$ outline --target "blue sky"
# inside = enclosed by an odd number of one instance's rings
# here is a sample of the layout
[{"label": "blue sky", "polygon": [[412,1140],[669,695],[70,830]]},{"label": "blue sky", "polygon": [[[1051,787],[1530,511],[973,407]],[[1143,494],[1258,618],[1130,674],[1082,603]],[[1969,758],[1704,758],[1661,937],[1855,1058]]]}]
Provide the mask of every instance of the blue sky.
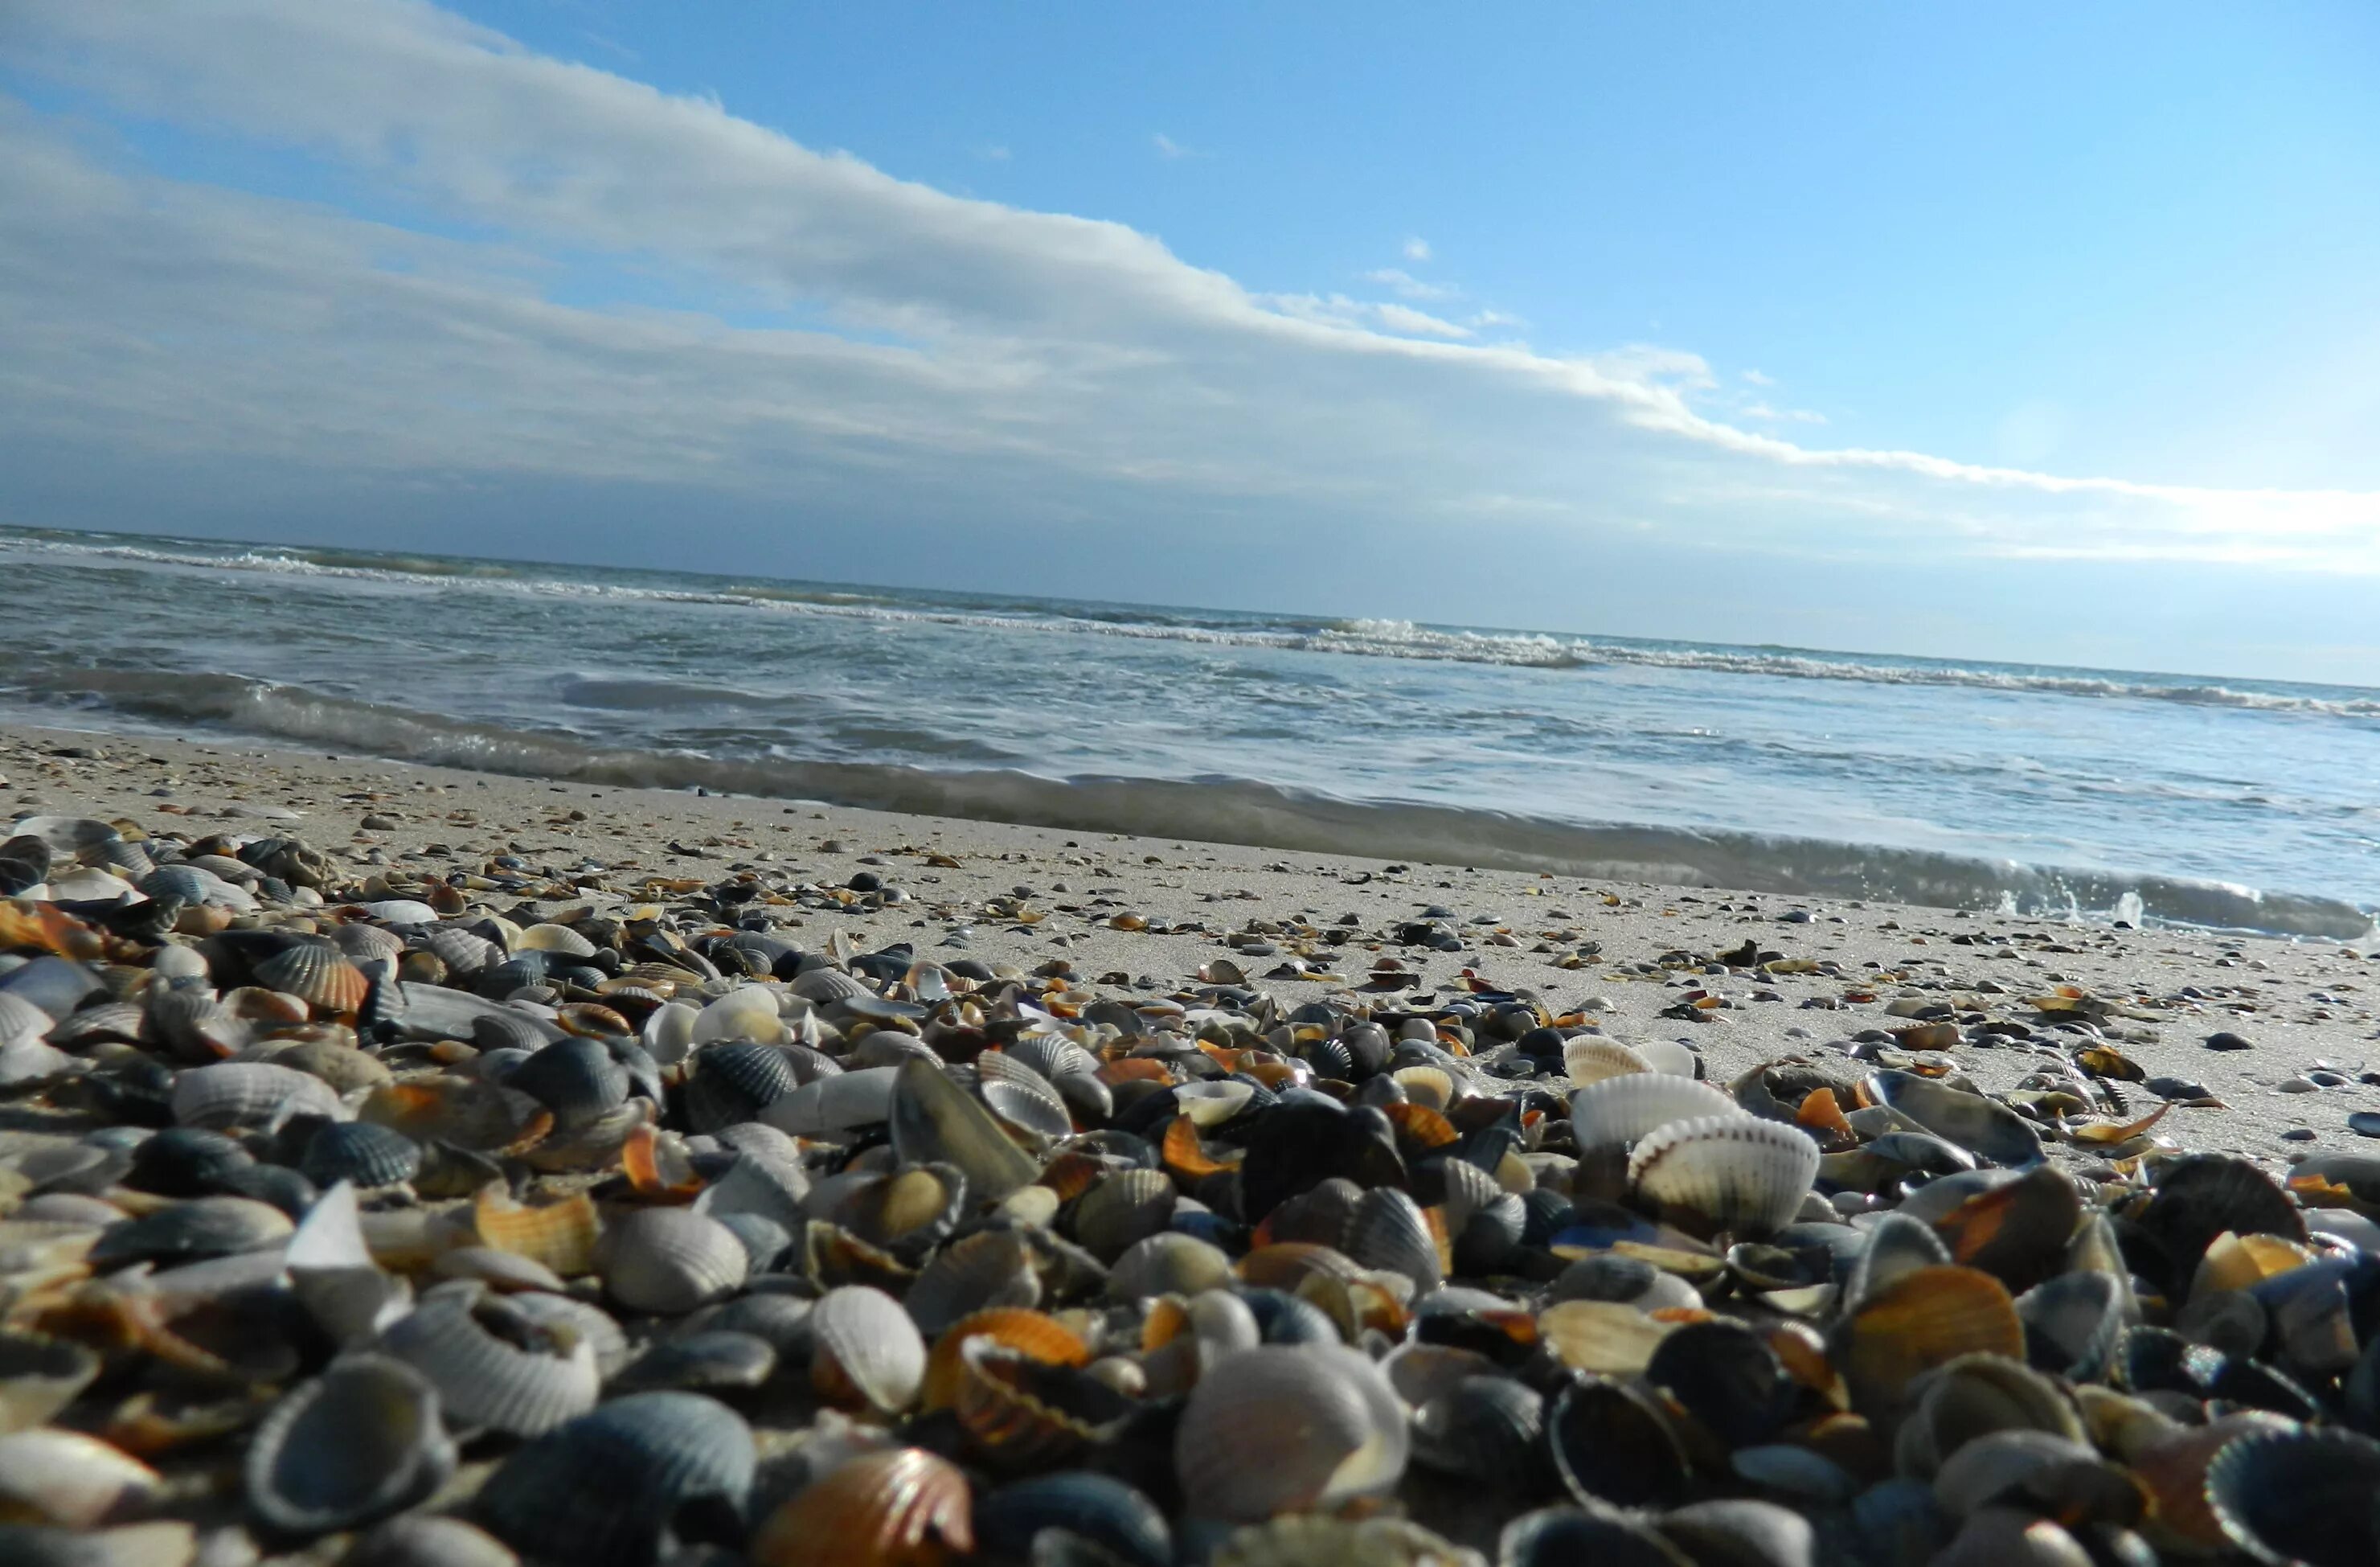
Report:
[{"label": "blue sky", "polygon": [[0,21],[0,316],[19,350],[0,372],[0,448],[11,519],[677,565],[920,583],[2380,683],[2380,11],[2369,6],[1510,6],[1453,18],[1436,6],[1009,7],[251,0],[119,8],[34,0]]}]

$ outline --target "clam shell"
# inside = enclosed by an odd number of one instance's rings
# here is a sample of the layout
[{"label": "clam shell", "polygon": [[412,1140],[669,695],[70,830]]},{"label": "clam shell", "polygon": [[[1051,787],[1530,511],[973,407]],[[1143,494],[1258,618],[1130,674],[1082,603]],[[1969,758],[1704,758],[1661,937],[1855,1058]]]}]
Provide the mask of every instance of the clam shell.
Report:
[{"label": "clam shell", "polygon": [[1796,1390],[1782,1363],[1759,1331],[1724,1318],[1676,1327],[1656,1348],[1643,1373],[1645,1383],[1665,1389],[1677,1406],[1730,1450],[1755,1445],[1774,1439],[1791,1414]]},{"label": "clam shell", "polygon": [[481,1529],[457,1517],[415,1512],[388,1519],[367,1533],[342,1561],[339,1567],[517,1567],[517,1559],[511,1549]]},{"label": "clam shell", "polygon": [[990,1335],[973,1335],[960,1342],[958,1383],[953,1404],[956,1417],[978,1451],[992,1462],[1010,1468],[1041,1468],[1072,1456],[1086,1447],[1112,1440],[1135,1410],[1133,1400],[1085,1371],[1052,1364],[1001,1344]]},{"label": "clam shell", "polygon": [[2206,1500],[2230,1545],[2271,1567],[2350,1567],[2380,1558],[2380,1513],[2373,1500],[2380,1492],[2380,1441],[2336,1428],[2242,1436],[2223,1449],[2207,1466]]},{"label": "clam shell", "polygon": [[378,1266],[365,1242],[354,1184],[343,1181],[332,1185],[313,1206],[292,1236],[283,1257],[294,1294],[322,1329],[341,1344],[368,1340],[409,1307],[411,1290],[403,1279],[385,1272]]},{"label": "clam shell", "polygon": [[304,1537],[362,1524],[414,1504],[440,1486],[455,1467],[456,1453],[441,1423],[438,1395],[416,1370],[386,1356],[358,1355],[339,1362],[282,1400],[259,1426],[246,1454],[242,1474],[249,1510],[262,1525],[278,1534]]},{"label": "clam shell", "polygon": [[689,1123],[698,1132],[716,1132],[726,1127],[758,1119],[766,1108],[801,1086],[793,1062],[784,1050],[773,1045],[737,1041],[711,1044],[695,1051],[686,1090]]},{"label": "clam shell", "polygon": [[393,1083],[372,1090],[358,1108],[356,1118],[396,1129],[422,1145],[440,1141],[471,1153],[517,1153],[541,1141],[552,1130],[553,1114],[531,1096],[492,1083],[445,1076],[431,1079]]},{"label": "clam shell", "polygon": [[1816,1176],[1820,1153],[1815,1142],[1797,1128],[1738,1112],[1668,1124],[1641,1139],[1632,1152],[1628,1176],[1639,1197],[1686,1228],[1706,1235],[1720,1232],[1756,1237],[1772,1233],[1793,1220]]},{"label": "clam shell", "polygon": [[949,1558],[971,1554],[976,1545],[970,1519],[971,1491],[965,1475],[948,1461],[913,1447],[854,1457],[780,1507],[760,1527],[749,1558],[759,1567],[934,1567]]},{"label": "clam shell", "polygon": [[[859,1130],[885,1122],[894,1111],[896,1078],[905,1068],[879,1067],[833,1075],[800,1086],[766,1105],[758,1119],[792,1136],[849,1142]],[[958,1160],[941,1160],[904,1143],[896,1131],[893,1147],[903,1162],[948,1162],[967,1168]],[[937,1067],[915,1061],[909,1063],[965,1099]]]},{"label": "clam shell", "polygon": [[501,1298],[468,1286],[445,1286],[382,1332],[379,1350],[413,1367],[438,1391],[446,1418],[456,1426],[487,1427],[515,1436],[532,1437],[554,1428],[594,1407],[601,1385],[593,1345],[564,1324],[540,1320]]},{"label": "clam shell", "polygon": [[568,926],[552,923],[540,923],[524,929],[513,947],[516,952],[539,951],[571,958],[591,958],[597,950],[593,942]]},{"label": "clam shell", "polygon": [[1418,1408],[1414,1426],[1413,1451],[1415,1461],[1441,1471],[1523,1494],[1534,1492],[1541,1463],[1545,1411],[1540,1394],[1522,1382],[1499,1376],[1470,1376]]},{"label": "clam shell", "polygon": [[2010,1168],[2031,1167],[2044,1159],[2038,1135],[2024,1118],[1998,1101],[1906,1072],[1885,1070],[1873,1074],[1863,1086],[1867,1098],[1924,1130],[1967,1149],[1996,1165]]},{"label": "clam shell", "polygon": [[490,1247],[528,1257],[565,1279],[594,1271],[601,1225],[592,1199],[583,1191],[557,1202],[536,1206],[516,1204],[493,1189],[480,1197],[473,1212],[474,1226],[480,1240]]},{"label": "clam shell", "polygon": [[[421,933],[420,948],[440,959],[452,975],[468,978],[478,975],[503,960],[503,949],[481,935],[456,926],[438,925]],[[350,950],[350,955],[361,958],[367,954]]]},{"label": "clam shell", "polygon": [[1405,1192],[1385,1187],[1366,1192],[1351,1216],[1342,1250],[1366,1268],[1382,1269],[1412,1280],[1416,1292],[1427,1293],[1442,1282],[1451,1259],[1442,1223],[1434,1214],[1426,1214]]},{"label": "clam shell", "polygon": [[939,1333],[970,1314],[997,1307],[1031,1307],[1041,1300],[1042,1286],[1025,1236],[1013,1230],[983,1230],[943,1246],[919,1274],[905,1298],[907,1311],[922,1332]]},{"label": "clam shell", "polygon": [[656,1557],[665,1531],[735,1537],[751,1489],[756,1459],[751,1433],[742,1419],[718,1402],[700,1394],[663,1391],[615,1399],[518,1449],[490,1476],[472,1507],[490,1532],[528,1555],[593,1567],[643,1567]]},{"label": "clam shell", "polygon": [[1076,1203],[1070,1226],[1076,1240],[1104,1262],[1111,1263],[1131,1245],[1167,1228],[1178,1196],[1172,1180],[1161,1171],[1135,1167],[1110,1174],[1090,1188]]},{"label": "clam shell", "polygon": [[943,1331],[929,1352],[920,1391],[920,1406],[929,1412],[954,1404],[961,1382],[961,1350],[971,1338],[985,1337],[1005,1348],[1050,1365],[1080,1367],[1091,1360],[1090,1348],[1079,1334],[1047,1314],[1025,1308],[999,1307],[970,1314]]},{"label": "clam shell", "polygon": [[2117,1341],[2128,1322],[2121,1282],[2107,1273],[2066,1272],[2044,1282],[2017,1298],[2017,1309],[2024,1329],[2029,1362],[2048,1371],[2083,1380],[2095,1379],[2106,1372]]},{"label": "clam shell", "polygon": [[[896,1069],[887,1111],[895,1154],[903,1163],[949,1163],[965,1175],[969,1188],[981,1200],[997,1202],[1033,1181],[1039,1172],[1033,1160],[1004,1133],[993,1116],[933,1064],[913,1059]],[[827,1083],[845,1082],[857,1074],[847,1074]]]},{"label": "clam shell", "polygon": [[201,1062],[233,1056],[251,1042],[253,1026],[204,989],[177,989],[150,990],[145,1003],[147,1033],[168,1046],[181,1059]]},{"label": "clam shell", "polygon": [[1194,1295],[1208,1289],[1229,1287],[1234,1270],[1230,1257],[1218,1247],[1189,1235],[1170,1232],[1151,1235],[1131,1245],[1117,1260],[1106,1282],[1108,1298],[1121,1302],[1169,1294]]},{"label": "clam shell", "polygon": [[1581,1088],[1610,1077],[1655,1071],[1653,1064],[1642,1053],[1620,1040],[1598,1035],[1585,1035],[1565,1041],[1562,1053],[1565,1075],[1574,1086]]},{"label": "clam shell", "polygon": [[1009,1485],[976,1500],[973,1522],[981,1550],[988,1557],[1022,1561],[1032,1558],[1034,1542],[1048,1529],[1085,1542],[1122,1567],[1172,1567],[1174,1545],[1164,1516],[1148,1498],[1132,1487],[1108,1476],[1075,1470],[1039,1476]]},{"label": "clam shell", "polygon": [[1293,1515],[1235,1530],[1218,1546],[1209,1559],[1210,1567],[1482,1567],[1482,1558],[1416,1524],[1399,1518],[1375,1517],[1354,1520],[1315,1515]]},{"label": "clam shell", "polygon": [[523,1291],[508,1296],[512,1307],[557,1333],[566,1332],[592,1348],[600,1375],[609,1378],[628,1363],[632,1353],[625,1334],[616,1320],[596,1305],[574,1296],[539,1291]]},{"label": "clam shell", "polygon": [[1988,1274],[1950,1264],[1917,1268],[1866,1296],[1835,1328],[1830,1349],[1859,1411],[1889,1413],[1899,1407],[1920,1374],[1971,1354],[1992,1354],[2021,1360],[2025,1349],[2022,1324],[2004,1287]]},{"label": "clam shell", "polygon": [[346,1180],[364,1189],[390,1186],[410,1182],[420,1172],[422,1160],[419,1146],[397,1131],[367,1123],[333,1123],[321,1128],[308,1143],[300,1169],[306,1177],[324,1188]]},{"label": "clam shell", "polygon": [[310,942],[291,948],[256,965],[253,971],[257,982],[303,1001],[317,1016],[353,1016],[363,1003],[370,984],[363,973],[336,947]]},{"label": "clam shell", "polygon": [[504,1087],[528,1095],[552,1112],[556,1131],[574,1131],[591,1125],[627,1099],[630,1085],[630,1073],[601,1040],[573,1037],[545,1046],[504,1077]]},{"label": "clam shell", "polygon": [[107,1441],[79,1432],[42,1427],[0,1435],[0,1516],[31,1517],[52,1524],[82,1529],[122,1517],[161,1495],[164,1485],[156,1472]]},{"label": "clam shell", "polygon": [[1409,1452],[1405,1412],[1378,1368],[1359,1353],[1334,1345],[1267,1346],[1234,1354],[1208,1369],[1192,1393],[1175,1435],[1175,1469],[1192,1512],[1226,1522],[1257,1522],[1286,1512],[1325,1508],[1393,1487],[1403,1473]]},{"label": "clam shell", "polygon": [[268,1204],[239,1197],[212,1196],[188,1199],[110,1226],[90,1248],[86,1257],[94,1269],[105,1270],[137,1262],[172,1263],[234,1255],[270,1246],[287,1239],[295,1227],[286,1213]]},{"label": "clam shell", "polygon": [[2012,1430],[2038,1431],[2074,1443],[2087,1443],[2086,1428],[2071,1403],[2048,1379],[2016,1361],[1990,1354],[1961,1356],[1922,1377],[1913,1388],[1915,1403],[1897,1436],[1896,1455],[1900,1472],[1918,1477],[1931,1476],[1949,1457],[1978,1438]]},{"label": "clam shell", "polygon": [[1557,1474],[1571,1495],[1588,1509],[1642,1506],[1677,1499],[1687,1485],[1687,1459],[1676,1431],[1653,1397],[1626,1383],[1591,1376],[1570,1385],[1555,1399],[1547,1417],[1548,1442]]},{"label": "clam shell", "polygon": [[747,1252],[732,1230],[709,1216],[680,1209],[647,1209],[627,1214],[607,1229],[598,1245],[598,1263],[608,1294],[628,1308],[661,1315],[682,1315],[730,1294],[744,1284],[750,1266]]},{"label": "clam shell", "polygon": [[869,1286],[851,1285],[829,1291],[814,1306],[808,1318],[813,1344],[812,1382],[822,1398],[890,1415],[907,1408],[917,1397],[927,1370],[927,1350],[917,1324],[893,1297]]},{"label": "clam shell", "polygon": [[1745,1114],[1728,1095],[1714,1087],[1687,1078],[1658,1072],[1616,1075],[1589,1085],[1571,1097],[1571,1115],[1575,1141],[1582,1151],[1616,1147],[1632,1148],[1641,1138],[1663,1124],[1682,1120]]}]

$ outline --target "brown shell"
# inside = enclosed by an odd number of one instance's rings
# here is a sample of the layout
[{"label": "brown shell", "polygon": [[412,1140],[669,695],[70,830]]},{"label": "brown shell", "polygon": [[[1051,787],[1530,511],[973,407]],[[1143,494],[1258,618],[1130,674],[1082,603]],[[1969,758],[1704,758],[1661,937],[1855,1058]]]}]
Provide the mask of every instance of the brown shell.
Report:
[{"label": "brown shell", "polygon": [[1318,1276],[1344,1280],[1354,1279],[1362,1271],[1361,1265],[1334,1247],[1313,1243],[1284,1243],[1257,1247],[1240,1261],[1236,1270],[1243,1282],[1251,1287],[1279,1289],[1295,1293],[1305,1280]]},{"label": "brown shell", "polygon": [[393,1128],[423,1144],[438,1140],[472,1152],[508,1154],[518,1153],[540,1142],[552,1129],[552,1113],[528,1094],[492,1084],[458,1077],[441,1077],[428,1080],[390,1084],[373,1090],[358,1109],[358,1119]]},{"label": "brown shell", "polygon": [[1237,1159],[1219,1159],[1209,1154],[1202,1143],[1195,1122],[1187,1114],[1175,1117],[1164,1135],[1161,1150],[1165,1167],[1176,1175],[1187,1180],[1196,1180],[1225,1172],[1237,1165]]},{"label": "brown shell", "polygon": [[492,1247],[534,1259],[565,1279],[593,1272],[601,1225],[593,1201],[584,1191],[564,1200],[540,1207],[517,1206],[493,1188],[480,1195],[473,1213],[480,1241]]},{"label": "brown shell", "polygon": [[929,1412],[953,1405],[962,1379],[961,1349],[969,1339],[982,1337],[1043,1363],[1071,1367],[1086,1366],[1091,1358],[1088,1345],[1073,1330],[1044,1312],[1002,1306],[974,1313],[950,1327],[938,1340],[929,1354],[921,1395],[923,1408]]},{"label": "brown shell", "polygon": [[949,1462],[916,1448],[905,1448],[855,1457],[778,1508],[761,1526],[749,1555],[756,1567],[936,1567],[951,1557],[973,1552],[971,1489],[964,1474]]},{"label": "brown shell", "polygon": [[959,1351],[960,1375],[953,1411],[978,1449],[1008,1466],[1047,1468],[1114,1434],[1132,1413],[1132,1403],[1104,1384],[1071,1367],[1052,1367],[1028,1354],[998,1344],[985,1334],[963,1340]]},{"label": "brown shell", "polygon": [[291,948],[254,966],[255,979],[272,990],[299,998],[318,1016],[351,1016],[362,1006],[370,983],[359,968],[334,946],[310,943]]},{"label": "brown shell", "polygon": [[1451,1121],[1439,1110],[1414,1101],[1401,1101],[1379,1107],[1394,1127],[1400,1151],[1409,1156],[1449,1146],[1459,1140],[1460,1135]]},{"label": "brown shell", "polygon": [[2023,1330],[2010,1295],[1996,1278],[1978,1269],[1952,1265],[1922,1266],[1884,1287],[1837,1327],[1834,1352],[1856,1407],[1871,1415],[1896,1408],[1909,1384],[1922,1373],[1969,1354],[1994,1354],[2022,1362],[2026,1354]]},{"label": "brown shell", "polygon": [[625,1016],[611,1006],[590,1002],[577,1002],[565,1005],[556,1010],[555,1022],[568,1033],[591,1039],[628,1039],[634,1036],[635,1030]]}]

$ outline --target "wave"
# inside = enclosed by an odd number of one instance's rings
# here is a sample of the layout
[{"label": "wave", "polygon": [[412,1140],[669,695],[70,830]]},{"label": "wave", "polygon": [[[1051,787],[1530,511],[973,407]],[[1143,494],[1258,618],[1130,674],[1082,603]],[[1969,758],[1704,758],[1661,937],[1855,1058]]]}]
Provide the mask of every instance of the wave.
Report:
[{"label": "wave", "polygon": [[1730,831],[1571,821],[1405,802],[1342,798],[1228,775],[1180,780],[1096,775],[1052,778],[1002,765],[951,771],[771,755],[733,756],[601,746],[570,735],[478,723],[232,674],[59,669],[25,694],[76,707],[79,716],[182,731],[195,723],[250,736],[480,771],[622,787],[706,788],[715,792],[1053,828],[1768,893],[1865,899],[2015,915],[2111,918],[2345,941],[2374,939],[2374,914],[2341,900],[2184,878],[2032,865],[1938,852]]},{"label": "wave", "polygon": [[1200,614],[1140,606],[1088,606],[1051,601],[1006,600],[996,606],[935,604],[930,595],[864,588],[790,583],[680,587],[604,581],[495,562],[349,551],[249,546],[216,553],[197,541],[177,549],[59,537],[54,531],[0,530],[0,547],[186,568],[477,589],[537,596],[727,606],[822,618],[920,624],[1004,633],[1071,634],[1152,641],[1553,671],[1634,668],[2158,703],[2353,720],[2380,720],[2380,692],[2364,695],[2096,671],[1825,654],[1813,650],[1660,643],[1533,632],[1433,626],[1401,619]]}]

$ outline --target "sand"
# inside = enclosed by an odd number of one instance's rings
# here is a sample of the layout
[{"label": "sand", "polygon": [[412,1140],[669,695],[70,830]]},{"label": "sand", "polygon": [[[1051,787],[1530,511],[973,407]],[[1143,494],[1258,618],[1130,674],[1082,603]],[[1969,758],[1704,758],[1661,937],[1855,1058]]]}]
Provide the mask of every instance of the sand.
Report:
[{"label": "sand", "polygon": [[[2027,999],[2069,983],[2122,1006],[2103,1024],[2108,1041],[2151,1075],[2195,1079],[2221,1106],[2175,1107],[2155,1130],[2182,1147],[2281,1162],[2311,1151],[2369,1146],[2347,1127],[2351,1112],[2380,1109],[2380,1087],[2359,1080],[2380,1058],[2372,992],[2380,962],[2353,948],[2185,929],[2126,929],[1964,910],[1674,888],[851,809],[796,801],[601,788],[368,759],[14,725],[0,729],[0,806],[10,819],[37,810],[133,818],[153,831],[294,834],[367,875],[375,866],[446,869],[504,852],[561,876],[591,869],[620,889],[651,877],[718,880],[735,867],[761,866],[826,888],[874,874],[909,899],[876,912],[805,911],[784,922],[806,947],[842,930],[864,950],[907,941],[923,955],[1068,964],[1093,990],[1173,989],[1204,966],[1225,959],[1290,1006],[1366,980],[1378,958],[1394,955],[1441,997],[1471,972],[1489,988],[1531,992],[1554,1012],[1589,1011],[1617,1038],[1685,1039],[1720,1080],[1779,1054],[1827,1049],[1872,1030],[1909,1026],[1908,1006],[1968,997],[1995,1016],[2039,1023]],[[1966,1040],[1954,1052],[1979,1087],[2006,1091],[2041,1065],[2040,1046]],[[1680,955],[1705,960],[1746,942],[1827,971],[1682,970]],[[1384,940],[1434,906],[1463,935],[1463,951],[1447,954]],[[1302,948],[1342,980],[1268,976]],[[1225,937],[1269,929],[1274,954],[1245,954]],[[1043,917],[1028,925],[990,911],[992,899],[1018,900]],[[1674,1014],[1692,990],[1721,999],[1693,1020]],[[2252,1049],[2218,1052],[2204,1044],[2218,1030],[2246,1038]],[[1352,933],[1340,944],[1278,933],[1302,927]],[[2143,1114],[2160,1100],[2135,1083],[2121,1091]],[[2313,1087],[2314,1071],[2336,1072],[2343,1084]],[[1118,929],[1123,915],[1159,929]]]}]

